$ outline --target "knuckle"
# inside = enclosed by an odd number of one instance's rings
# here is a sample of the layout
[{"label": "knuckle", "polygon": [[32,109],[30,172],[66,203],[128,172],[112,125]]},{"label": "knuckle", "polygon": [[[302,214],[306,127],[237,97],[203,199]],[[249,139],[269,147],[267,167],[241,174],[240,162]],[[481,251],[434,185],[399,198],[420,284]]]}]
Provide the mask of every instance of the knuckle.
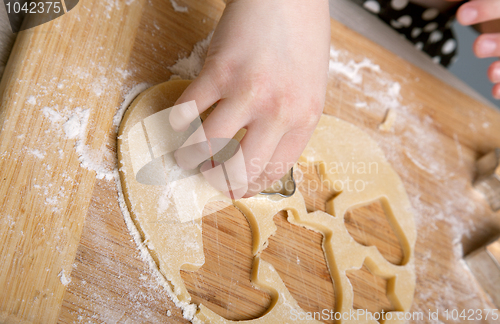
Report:
[{"label": "knuckle", "polygon": [[286,102],[283,98],[276,98],[271,101],[270,106],[268,106],[266,110],[267,114],[273,123],[290,126],[294,121],[294,117],[289,107],[287,107]]},{"label": "knuckle", "polygon": [[290,85],[279,88],[274,87],[262,87],[262,83],[253,87],[254,97],[259,104],[256,108],[259,114],[264,116],[275,125],[280,125],[288,129],[295,127],[299,127],[314,128],[319,120],[324,108],[324,96],[315,92],[311,94],[304,94],[304,90],[296,86]]},{"label": "knuckle", "polygon": [[260,113],[267,117],[272,124],[283,125],[291,125],[294,121],[296,117],[293,113],[292,108],[293,97],[294,95],[279,89],[272,91],[268,89],[264,89],[259,97],[260,109]]}]

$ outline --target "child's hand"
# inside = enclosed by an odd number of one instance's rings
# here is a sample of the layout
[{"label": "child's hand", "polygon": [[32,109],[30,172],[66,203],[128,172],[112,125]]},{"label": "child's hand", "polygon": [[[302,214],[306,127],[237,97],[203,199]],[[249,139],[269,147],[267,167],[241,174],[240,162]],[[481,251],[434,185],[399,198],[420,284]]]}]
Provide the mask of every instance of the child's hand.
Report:
[{"label": "child's hand", "polygon": [[[500,23],[493,21],[500,18],[500,0],[474,0],[461,5],[457,13],[457,20],[463,25],[474,25],[482,23],[477,29],[483,33],[477,38],[473,46],[474,53],[480,58],[492,57],[496,57],[500,56],[500,28]],[[492,63],[488,71],[488,78],[495,84],[492,90],[492,94],[496,99],[500,99],[500,61]]]},{"label": "child's hand", "polygon": [[[240,128],[246,128],[247,132],[241,142],[245,165],[243,169],[230,162],[225,163],[227,171],[240,182],[248,181],[249,188],[244,197],[250,197],[270,186],[271,182],[282,177],[300,156],[317,124],[323,109],[326,90],[329,55],[330,33],[330,20],[327,0],[234,0],[228,2],[211,41],[204,66],[200,74],[184,92],[176,104],[195,100],[199,114],[218,101],[218,105],[203,123],[206,138],[232,138]],[[184,129],[196,116],[177,109],[172,111],[170,119],[174,129]],[[194,166],[177,151],[176,158],[181,167],[189,169]],[[207,177],[208,181],[217,187],[216,180]]]}]

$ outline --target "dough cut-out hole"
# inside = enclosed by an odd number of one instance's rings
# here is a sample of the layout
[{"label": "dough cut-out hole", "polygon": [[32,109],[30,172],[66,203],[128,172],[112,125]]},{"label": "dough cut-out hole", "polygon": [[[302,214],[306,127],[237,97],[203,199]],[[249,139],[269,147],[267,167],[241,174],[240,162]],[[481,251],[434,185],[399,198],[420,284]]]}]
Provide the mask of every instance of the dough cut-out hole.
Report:
[{"label": "dough cut-out hole", "polygon": [[296,180],[298,189],[304,197],[307,211],[312,212],[319,210],[326,212],[328,212],[327,203],[333,199],[339,193],[332,188],[329,188],[323,181],[316,165],[311,163],[307,163],[299,162],[294,172],[294,176]]},{"label": "dough cut-out hole", "polygon": [[[335,297],[334,286],[327,266],[322,248],[323,235],[299,226],[291,224],[287,219],[287,212],[281,211],[273,219],[277,227],[277,232],[269,240],[269,245],[261,254],[262,259],[272,264],[279,274],[285,285],[299,305],[306,312],[322,312],[324,308],[329,311],[334,309],[335,303]],[[289,243],[294,241],[294,245]]]},{"label": "dough cut-out hole", "polygon": [[[355,171],[351,170],[344,176],[325,168],[330,163],[349,164],[366,161],[373,161],[380,164],[381,173],[355,174],[357,179],[375,184],[364,194],[345,191],[336,199],[334,189],[322,199],[327,203],[312,214],[307,214],[303,197],[299,189],[291,198],[248,199],[237,202],[238,209],[246,211],[244,216],[232,208],[193,222],[180,224],[178,220],[198,219],[208,199],[218,197],[219,193],[211,187],[199,176],[183,183],[179,191],[138,184],[132,161],[144,156],[139,165],[152,157],[147,142],[153,137],[146,133],[150,127],[136,128],[138,136],[133,136],[132,129],[166,107],[171,107],[190,83],[186,81],[171,81],[153,87],[139,96],[130,106],[121,123],[118,139],[118,158],[121,163],[120,176],[124,196],[131,215],[136,221],[136,226],[141,226],[149,247],[157,252],[162,261],[160,270],[172,285],[173,291],[166,291],[173,300],[187,300],[204,305],[196,315],[198,321],[216,323],[225,322],[224,317],[237,320],[259,317],[265,313],[273,324],[286,322],[287,312],[294,310],[314,310],[312,298],[300,298],[300,289],[316,288],[332,287],[331,300],[315,309],[332,309],[336,303],[351,311],[350,299],[351,285],[339,285],[347,280],[345,272],[358,268],[364,259],[368,268],[387,280],[390,291],[389,298],[393,304],[406,311],[410,310],[415,286],[414,257],[413,253],[416,236],[410,204],[400,179],[385,159],[383,152],[368,135],[353,125],[342,121],[332,116],[322,115],[301,160],[308,163],[321,160],[315,163],[322,173],[318,177],[322,182],[333,179],[339,182]],[[308,282],[296,289],[290,279],[301,280],[307,277],[306,271],[292,276],[285,273],[290,271],[292,263],[284,257],[281,265],[289,267],[274,266],[263,259],[254,260],[252,250],[258,251],[276,228],[272,221],[279,210],[289,210],[294,223],[317,229],[325,235],[324,246],[335,285],[331,282],[321,249],[322,237],[309,230],[306,235],[292,237],[285,246],[301,247],[306,244],[299,239],[315,237],[316,252],[306,251],[295,263],[306,263],[307,256],[323,262],[324,273],[328,280],[322,283]],[[389,220],[401,241],[409,266],[388,266],[375,247],[365,248],[354,241],[345,228],[343,211],[347,203],[354,207],[382,197],[391,201],[389,212],[393,207],[398,213],[390,213]],[[163,144],[174,144],[177,137],[162,133],[165,113],[159,115],[151,135]],[[273,301],[262,290],[254,289],[250,280],[251,274],[265,291],[273,296]],[[190,270],[206,262],[200,271],[180,273],[180,269]],[[339,214],[326,214],[333,206],[339,206]],[[253,235],[258,241],[254,241],[245,215],[252,224],[251,230],[259,230]],[[271,242],[280,237],[283,226],[279,226],[278,232]],[[183,311],[189,313],[193,309],[182,304]],[[206,245],[204,249],[196,249],[203,240]],[[221,217],[230,226],[222,227]]]},{"label": "dough cut-out hole", "polygon": [[373,313],[382,311],[386,312],[395,310],[387,295],[387,287],[388,281],[377,276],[373,275],[365,265],[361,269],[348,271],[347,270],[346,274],[353,288],[354,297],[353,302],[353,309],[362,309]]},{"label": "dough cut-out hole", "polygon": [[[192,298],[191,302],[204,305],[224,318],[231,320],[246,320],[260,317],[266,312],[272,300],[268,294],[253,287],[250,281],[253,263],[252,246],[252,233],[246,217],[234,206],[230,206],[204,217],[202,221],[202,227],[205,263],[201,268],[193,272],[181,271],[181,275]],[[211,202],[204,207],[208,209],[222,202]]]},{"label": "dough cut-out hole", "polygon": [[346,212],[344,219],[346,228],[355,241],[365,246],[375,246],[386,260],[396,265],[402,265],[404,258],[404,253],[400,241],[396,235],[390,223],[383,204],[379,199],[371,204],[352,209]]}]

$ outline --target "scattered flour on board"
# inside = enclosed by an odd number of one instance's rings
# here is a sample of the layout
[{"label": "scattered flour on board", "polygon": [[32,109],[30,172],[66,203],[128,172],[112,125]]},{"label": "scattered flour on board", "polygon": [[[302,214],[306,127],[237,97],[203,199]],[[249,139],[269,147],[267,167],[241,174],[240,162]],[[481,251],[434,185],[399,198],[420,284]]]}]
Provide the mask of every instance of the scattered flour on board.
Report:
[{"label": "scattered flour on board", "polygon": [[[401,86],[399,82],[393,81],[390,75],[381,70],[379,65],[375,64],[369,59],[365,57],[359,61],[354,60],[349,53],[345,51],[337,50],[331,45],[330,49],[329,72],[330,76],[335,75],[341,75],[348,80],[347,85],[354,88],[362,90],[366,97],[383,106],[383,109],[394,108],[400,108],[400,94]],[[367,102],[359,102],[355,103],[355,108],[369,108]],[[364,78],[374,82],[363,82]]]},{"label": "scattered flour on board", "polygon": [[170,0],[170,2],[175,12],[188,12],[188,7],[179,5],[175,0]]},{"label": "scattered flour on board", "polygon": [[[46,110],[46,117],[60,124],[65,136],[69,138],[75,139],[75,151],[79,154],[82,166],[96,170],[96,177],[99,177],[99,172],[104,172],[106,176],[103,178],[114,180],[117,187],[118,203],[128,229],[133,239],[138,247],[139,255],[148,265],[158,285],[150,288],[157,289],[161,286],[161,290],[166,292],[177,307],[184,310],[184,316],[188,319],[192,319],[197,310],[197,305],[181,301],[176,296],[171,289],[170,285],[160,272],[154,260],[149,253],[146,245],[132,220],[124,198],[118,171],[118,164],[116,158],[110,170],[106,169],[108,166],[103,163],[103,159],[98,159],[92,158],[92,150],[84,145],[83,137],[88,133],[89,117],[89,111],[82,109],[74,109],[68,113],[60,116],[51,110]],[[123,116],[131,102],[142,92],[150,86],[145,83],[141,83],[130,89],[124,96],[124,100],[122,104],[117,110],[113,119],[113,127],[112,132],[116,134]],[[141,291],[134,294],[129,292],[130,299],[133,303],[135,311],[144,315],[145,317],[154,316],[149,314],[149,308],[142,305],[148,305],[152,302],[151,298]],[[93,319],[108,322],[108,320],[119,318],[123,315],[106,308],[100,309],[98,304],[96,307],[96,313],[88,316]],[[92,295],[93,300],[99,300],[100,296],[97,293]],[[147,280],[148,276],[140,275],[139,280]],[[64,272],[61,272],[61,281],[63,281]],[[109,262],[108,258],[103,258],[103,262]],[[130,290],[136,289],[136,286],[131,286]],[[79,318],[84,319],[83,313]],[[96,163],[90,166],[89,162]],[[69,279],[66,276],[64,280]],[[170,310],[168,315],[171,316]],[[106,171],[98,171],[104,169]]]},{"label": "scattered flour on board", "polygon": [[88,122],[90,111],[89,109],[82,110],[80,107],[74,108],[73,114],[69,118],[63,125],[63,129],[65,133],[67,138],[74,139],[78,137],[83,138],[85,135],[85,133]]},{"label": "scattered flour on board", "polygon": [[36,105],[37,101],[36,103],[36,98],[32,95],[30,96],[29,96],[26,102],[31,105]]},{"label": "scattered flour on board", "polygon": [[[95,171],[97,179],[104,179],[110,181],[116,178],[118,174],[117,163],[114,153],[104,145],[100,150],[96,150],[85,144],[85,137],[87,132],[88,116],[85,112],[75,110],[73,115],[65,124],[65,132],[66,130],[66,124],[74,117],[76,121],[70,126],[67,127],[71,129],[66,134],[72,135],[78,132],[77,140],[75,144],[75,149],[79,156],[82,167]],[[112,129],[113,134],[117,133],[122,118],[126,110],[133,100],[142,92],[147,89],[150,85],[146,83],[140,83],[130,89],[124,96],[124,100],[116,112],[113,118],[113,123],[114,129]],[[125,78],[130,74],[117,68],[117,72]]]},{"label": "scattered flour on board", "polygon": [[[364,112],[379,115],[383,123],[381,128],[386,131],[367,129],[368,133],[376,140],[394,169],[405,179],[416,176],[409,173],[408,163],[413,163],[416,167],[429,174],[434,187],[439,187],[440,200],[424,201],[418,183],[406,187],[410,200],[415,211],[415,219],[418,235],[416,254],[416,276],[424,276],[432,270],[433,262],[442,256],[433,256],[438,251],[430,250],[422,251],[418,249],[420,241],[432,240],[438,235],[446,234],[449,238],[450,260],[462,260],[463,254],[461,242],[463,238],[469,238],[476,229],[469,215],[479,215],[485,212],[482,204],[474,203],[475,195],[468,180],[456,175],[460,172],[468,174],[470,166],[464,162],[463,150],[457,135],[453,134],[453,139],[442,135],[438,131],[441,126],[429,116],[420,114],[420,107],[412,103],[403,106],[401,99],[401,84],[395,81],[392,75],[384,71],[365,57],[355,59],[350,52],[335,49],[332,45],[330,52],[330,61],[329,68],[330,76],[343,80],[343,84],[360,92],[351,105],[362,115]],[[414,295],[418,303],[414,303],[413,310],[425,313],[438,309],[441,314],[444,310],[456,308],[459,303],[478,309],[485,308],[488,304],[477,291],[477,286],[471,285],[462,288],[463,295],[456,294],[455,282],[473,282],[471,272],[461,262],[462,266],[452,268],[448,276],[454,280],[442,280],[438,282],[421,280]],[[445,154],[454,154],[456,165],[450,165],[449,158]],[[456,152],[442,150],[446,146],[456,148]],[[470,130],[475,131],[474,125],[469,125]],[[363,119],[359,119],[359,123],[363,124]],[[431,323],[441,323],[439,320]],[[442,223],[438,228],[437,223]]]},{"label": "scattered flour on board", "polygon": [[210,42],[213,35],[212,31],[206,38],[202,40],[195,44],[193,50],[188,57],[179,58],[174,65],[168,68],[173,74],[171,79],[192,79],[196,78],[202,69]]},{"label": "scattered flour on board", "polygon": [[134,99],[141,93],[151,86],[147,83],[143,82],[143,83],[138,84],[130,89],[124,96],[124,100],[121,105],[118,109],[113,118],[114,133],[117,133],[122,119],[127,109]]},{"label": "scattered flour on board", "polygon": [[66,276],[64,269],[59,272],[58,276],[61,282],[64,286],[68,285],[71,281],[71,278]]},{"label": "scattered flour on board", "polygon": [[360,84],[363,79],[359,72],[362,69],[367,69],[371,70],[375,72],[380,72],[380,68],[377,64],[373,64],[369,59],[365,58],[360,62],[356,62],[353,60],[351,60],[346,64],[337,61],[329,60],[329,71],[342,74],[349,78],[354,84]]},{"label": "scattered flour on board", "polygon": [[108,84],[108,80],[105,76],[101,75],[101,76],[95,79],[91,86],[93,91],[97,96],[101,96],[106,90],[107,84]]},{"label": "scattered flour on board", "polygon": [[76,139],[75,144],[75,150],[77,153],[81,166],[88,169],[96,172],[96,178],[101,179],[105,179],[110,181],[114,179],[114,158],[111,152],[104,146],[98,150],[92,149],[86,142],[90,112],[90,109],[82,110],[80,107],[75,108],[70,116],[63,126],[64,131],[68,139]]},{"label": "scattered flour on board", "polygon": [[31,154],[40,159],[43,159],[44,158],[46,154],[45,152],[41,152],[40,150],[36,149],[32,149],[28,152]]},{"label": "scattered flour on board", "polygon": [[[55,130],[63,129],[62,130],[66,138],[75,140],[74,147],[81,165],[83,167],[96,172],[96,178],[110,181],[114,179],[117,172],[116,165],[116,159],[113,152],[107,146],[105,142],[100,149],[95,149],[86,143],[87,135],[89,131],[89,120],[91,110],[79,107],[69,110],[65,107],[62,109],[56,105],[55,107],[46,107],[42,108],[42,114],[55,126]],[[137,95],[149,87],[146,83],[141,83],[131,89],[125,96],[124,101],[117,111],[113,119],[113,132],[116,133],[120,122],[127,107]],[[124,78],[128,77],[128,72],[119,70],[115,71]],[[95,94],[98,95],[102,89],[93,87]],[[92,84],[105,84],[102,78]],[[81,71],[76,74],[86,77],[86,73]],[[64,152],[59,149],[60,156]]]},{"label": "scattered flour on board", "polygon": [[[52,124],[52,128],[48,130],[59,136],[64,136],[69,139],[75,140],[74,147],[81,165],[83,167],[96,172],[96,177],[100,179],[113,180],[118,173],[115,154],[106,142],[99,148],[92,147],[88,140],[92,139],[88,135],[91,125],[88,120],[92,118],[90,109],[86,107],[85,102],[80,102],[80,105],[72,109],[65,106],[54,105],[41,108],[42,115]],[[98,64],[93,72],[78,66],[68,68],[74,79],[90,81],[90,91],[98,97],[103,96],[108,88],[121,86],[123,81],[130,75],[129,71],[118,68],[111,72]],[[170,68],[175,78],[194,79],[201,70],[212,33],[207,38],[197,43],[189,57],[181,58]],[[58,91],[64,89],[69,80],[64,79],[60,80],[54,79],[49,82],[37,84],[37,89],[34,89],[34,94],[26,98],[26,104],[34,105],[38,102],[37,98],[52,94],[57,98],[64,98],[67,103],[74,107],[79,99],[69,97],[63,92]],[[135,97],[150,86],[144,82],[132,88],[125,95],[124,101],[117,111],[113,119],[114,133],[118,131],[119,124],[127,108]],[[116,0],[106,0],[106,11],[111,12],[112,9],[122,5]],[[39,148],[27,152],[39,159],[45,159],[46,153]],[[64,150],[60,147],[55,147],[55,151],[59,153],[59,157],[64,157]],[[51,204],[55,201],[53,197],[48,197],[47,203]],[[129,5],[135,0],[128,0],[125,4]],[[69,175],[66,180],[75,181]],[[47,170],[51,169],[51,165],[46,165]],[[182,11],[184,7],[177,7]],[[22,138],[23,134],[17,137]]]},{"label": "scattered flour on board", "polygon": [[[89,91],[95,98],[106,96],[110,90],[118,90],[123,89],[123,82],[131,75],[130,71],[120,68],[110,69],[105,65],[94,62],[90,67],[85,68],[76,64],[75,66],[69,65],[66,69],[69,75],[69,79],[55,78],[37,83],[32,95],[27,97],[27,103],[32,104],[37,103],[39,97],[43,102],[43,97],[49,95],[65,103],[41,108],[42,115],[53,125],[46,132],[51,132],[56,136],[74,140],[74,147],[82,167],[96,172],[96,177],[100,179],[113,180],[116,167],[116,158],[112,148],[112,143],[104,143],[99,147],[95,147],[90,134],[101,131],[92,129],[95,125],[89,121],[94,118],[88,102],[85,98],[71,97],[63,90],[73,82],[77,84],[86,84]],[[105,0],[106,11],[110,11],[123,5],[119,0]],[[59,153],[59,157],[64,158],[64,149],[59,145],[52,150]],[[129,5],[135,0],[129,0],[125,5]],[[97,47],[97,51],[103,49]],[[124,111],[120,107],[119,111]]]},{"label": "scattered flour on board", "polygon": [[[45,178],[41,175],[32,178],[31,192],[40,195],[49,210],[60,211],[61,200],[78,190],[79,179],[75,175],[65,171],[65,160],[71,153],[78,157],[81,166],[97,172],[95,177],[114,181],[119,184],[116,159],[110,143],[104,143],[102,147],[92,147],[92,134],[103,130],[94,129],[93,120],[99,116],[96,112],[95,101],[91,101],[88,97],[98,97],[101,101],[112,91],[123,91],[123,82],[130,72],[118,69],[115,71],[107,69],[110,62],[100,62],[97,54],[90,67],[84,68],[77,65],[81,62],[69,63],[61,77],[50,79],[39,78],[35,84],[30,80],[18,80],[29,84],[30,92],[24,99],[27,107],[37,105],[45,127],[45,133],[57,140],[38,143],[35,149],[29,149],[26,145],[23,149],[26,156],[30,155],[30,162],[50,171]],[[124,112],[134,97],[149,86],[145,84],[140,84],[129,92],[131,98],[127,95],[123,104],[118,110],[113,121],[113,132],[117,130]],[[99,309],[100,305],[96,305],[97,312],[88,316],[100,322],[116,322],[120,317],[109,320],[114,315],[111,309]],[[136,305],[148,305],[151,300],[146,294],[134,296],[127,290],[130,300]],[[104,0],[107,12],[111,13],[118,6],[123,6],[124,2],[117,0]],[[3,214],[0,218],[0,224],[8,229],[16,225],[12,217]],[[63,285],[68,285],[71,281],[70,272],[62,270],[56,275]],[[169,285],[158,271],[155,276],[161,284],[162,291],[169,291]],[[87,90],[89,95],[84,95],[71,97],[77,92],[63,91],[71,87]],[[145,247],[140,252],[153,270],[156,266],[154,260],[146,255]],[[96,291],[92,298],[97,301],[105,298]],[[119,199],[123,211],[127,209],[122,194]],[[172,298],[179,308],[188,304]],[[26,137],[18,131],[17,140]],[[135,234],[136,242],[140,242],[140,234]],[[126,0],[125,5],[129,5],[135,0]],[[83,320],[85,316],[79,314],[78,318]],[[73,284],[80,281],[73,277]],[[133,226],[129,217],[129,229]],[[50,166],[48,160],[57,164]],[[59,181],[54,180],[56,172]],[[46,230],[40,228],[41,233]],[[61,240],[68,238],[61,236]],[[0,156],[8,153],[2,152]],[[81,284],[86,284],[82,279]],[[53,217],[57,220],[61,217]],[[60,225],[54,222],[54,226]],[[47,158],[52,156],[56,159]]]},{"label": "scattered flour on board", "polygon": [[[111,14],[114,10],[118,10],[120,9],[121,1],[117,0],[103,0],[103,1],[105,4],[105,13],[107,18],[109,19],[111,18]],[[127,5],[130,5],[126,3],[124,3]]]},{"label": "scattered flour on board", "polygon": [[198,308],[196,304],[192,304],[185,306],[183,309],[183,317],[188,320],[192,320]]},{"label": "scattered flour on board", "polygon": [[59,112],[53,108],[49,107],[43,107],[42,110],[43,115],[47,118],[53,123],[57,123],[62,121],[66,119]]}]

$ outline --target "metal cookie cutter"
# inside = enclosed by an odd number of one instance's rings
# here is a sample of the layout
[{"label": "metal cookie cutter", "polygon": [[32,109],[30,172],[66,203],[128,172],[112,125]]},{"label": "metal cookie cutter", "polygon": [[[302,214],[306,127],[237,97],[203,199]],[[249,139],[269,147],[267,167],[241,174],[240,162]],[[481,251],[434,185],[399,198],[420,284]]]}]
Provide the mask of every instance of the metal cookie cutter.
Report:
[{"label": "metal cookie cutter", "polygon": [[296,189],[296,183],[293,176],[293,167],[286,173],[280,180],[275,182],[271,187],[261,192],[260,194],[265,195],[274,195],[279,196],[285,198],[289,198],[295,193]]}]

